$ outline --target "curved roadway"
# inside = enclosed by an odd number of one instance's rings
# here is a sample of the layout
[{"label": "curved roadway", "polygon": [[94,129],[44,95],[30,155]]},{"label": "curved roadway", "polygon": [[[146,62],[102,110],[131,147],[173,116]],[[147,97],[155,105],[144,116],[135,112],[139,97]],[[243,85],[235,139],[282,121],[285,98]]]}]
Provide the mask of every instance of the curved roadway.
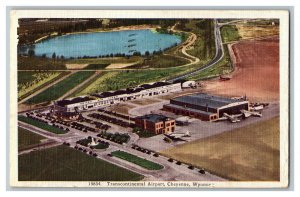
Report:
[{"label": "curved roadway", "polygon": [[197,69],[179,76],[174,77],[167,80],[169,82],[174,82],[174,81],[179,79],[183,79],[190,76],[194,75],[206,69],[211,67],[217,63],[222,59],[224,55],[224,51],[222,41],[220,30],[220,27],[222,26],[218,25],[218,23],[216,19],[214,21],[214,31],[215,37],[216,53],[214,57],[211,61]]}]

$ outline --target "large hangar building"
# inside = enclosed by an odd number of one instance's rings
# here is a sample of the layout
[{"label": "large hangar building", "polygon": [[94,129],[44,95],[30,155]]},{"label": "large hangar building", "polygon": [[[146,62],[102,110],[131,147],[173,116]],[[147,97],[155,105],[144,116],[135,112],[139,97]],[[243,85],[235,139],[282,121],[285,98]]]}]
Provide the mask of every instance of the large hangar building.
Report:
[{"label": "large hangar building", "polygon": [[246,98],[234,99],[223,97],[205,94],[200,94],[188,95],[174,98],[170,100],[170,104],[164,105],[164,109],[173,113],[183,115],[194,117],[203,120],[210,121],[215,120],[223,116],[224,113],[233,114],[239,114],[241,110],[249,110],[249,101],[246,100]]}]

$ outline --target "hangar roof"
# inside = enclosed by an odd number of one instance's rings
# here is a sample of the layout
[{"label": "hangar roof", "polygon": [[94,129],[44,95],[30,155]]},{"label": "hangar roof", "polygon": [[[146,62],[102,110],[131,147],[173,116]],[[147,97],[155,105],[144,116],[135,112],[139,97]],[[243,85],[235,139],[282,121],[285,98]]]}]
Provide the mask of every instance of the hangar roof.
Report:
[{"label": "hangar roof", "polygon": [[184,103],[196,105],[206,107],[206,106],[210,108],[219,108],[221,107],[232,103],[244,101],[243,99],[234,99],[218,96],[210,95],[201,93],[199,94],[189,95],[175,98],[170,100],[172,100],[182,102]]},{"label": "hangar roof", "polygon": [[87,96],[83,97],[78,97],[71,99],[65,99],[57,101],[56,102],[57,105],[64,107],[64,106],[77,103],[82,102],[93,100],[94,100],[94,99]]}]

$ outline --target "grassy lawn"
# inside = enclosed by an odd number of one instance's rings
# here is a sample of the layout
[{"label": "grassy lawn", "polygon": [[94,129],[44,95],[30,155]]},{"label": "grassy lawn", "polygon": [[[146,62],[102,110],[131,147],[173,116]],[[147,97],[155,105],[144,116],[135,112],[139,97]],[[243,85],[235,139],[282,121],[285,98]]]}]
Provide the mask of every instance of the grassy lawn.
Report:
[{"label": "grassy lawn", "polygon": [[137,127],[135,127],[132,132],[137,134],[139,137],[144,138],[152,137],[156,135],[156,134],[152,132],[146,131]]},{"label": "grassy lawn", "polygon": [[26,97],[44,87],[64,76],[66,74],[68,74],[68,72],[50,72],[44,71],[46,72],[28,71],[19,71],[18,74],[18,100],[21,100]]},{"label": "grassy lawn", "polygon": [[46,139],[44,137],[34,133],[28,130],[24,129],[20,127],[18,127],[18,149],[20,150],[24,149],[33,145],[36,145],[40,143],[42,139]]},{"label": "grassy lawn", "polygon": [[224,43],[236,41],[240,40],[241,36],[239,34],[237,27],[234,25],[226,25],[221,28],[221,33],[222,39]]},{"label": "grassy lawn", "polygon": [[109,145],[101,143],[97,144],[99,145],[93,146],[95,149],[105,149],[109,147]]},{"label": "grassy lawn", "polygon": [[187,78],[190,80],[200,80],[207,79],[215,77],[217,77],[220,75],[224,74],[228,74],[233,71],[233,69],[227,45],[224,45],[224,55],[221,61],[217,63],[211,67],[190,77]]},{"label": "grassy lawn", "polygon": [[130,140],[130,136],[127,134],[126,133],[124,134],[116,132],[117,133],[112,133],[104,131],[103,131],[97,135],[97,136],[114,142],[122,144],[122,143],[126,143]]},{"label": "grassy lawn", "polygon": [[73,93],[68,96],[70,98],[82,95],[86,95],[88,93],[83,92],[87,90],[87,88],[91,86],[91,84],[93,84],[103,76],[106,72],[100,72],[97,74],[87,82],[83,85],[77,88]]},{"label": "grassy lawn", "polygon": [[[249,21],[245,22],[247,23],[243,23],[241,22],[236,24],[236,26],[238,30],[238,32],[241,37],[241,39],[248,39],[255,38],[272,36],[279,35],[279,21],[275,19],[271,19],[273,20],[269,20]],[[272,26],[272,22],[275,22],[274,26],[273,24]]]},{"label": "grassy lawn", "polygon": [[73,74],[65,79],[54,85],[45,90],[39,94],[31,98],[26,101],[27,104],[35,104],[44,102],[48,102],[59,98],[73,88],[80,84],[94,74],[94,71],[81,71]]},{"label": "grassy lawn", "polygon": [[83,95],[100,92],[107,91],[116,90],[130,87],[134,87],[141,84],[159,81],[166,79],[173,75],[175,75],[189,71],[193,67],[176,67],[167,69],[147,70],[143,70],[121,71],[118,72],[116,71],[107,72],[104,74],[93,83],[91,84],[79,93],[76,95]]},{"label": "grassy lawn", "polygon": [[182,30],[187,31],[195,33],[197,36],[194,46],[191,50],[187,51],[190,54],[198,58],[203,61],[209,60],[213,58],[215,54],[215,46],[214,27],[213,20],[207,19],[203,19],[199,20],[190,20],[186,23],[184,28]]},{"label": "grassy lawn", "polygon": [[153,162],[147,160],[131,154],[126,152],[120,151],[115,151],[111,153],[114,156],[130,162],[140,166],[149,170],[158,170],[163,169],[163,166]]},{"label": "grassy lawn", "polygon": [[85,95],[102,91],[106,86],[106,81],[115,77],[118,73],[116,72],[105,72],[100,74],[102,75],[94,79],[96,80],[91,80],[91,83],[90,83],[85,87],[82,89],[75,92],[74,95],[75,96]]},{"label": "grassy lawn", "polygon": [[18,70],[65,70],[66,68],[65,64],[65,60],[60,60],[48,58],[36,57],[26,57],[18,56],[18,65],[17,63]]},{"label": "grassy lawn", "polygon": [[57,134],[64,134],[68,132],[66,131],[65,131],[56,127],[51,126],[47,124],[30,118],[23,116],[18,116],[18,120],[32,125],[47,131]]},{"label": "grassy lawn", "polygon": [[33,152],[19,156],[18,164],[19,168],[19,181],[138,181],[143,179],[143,176],[112,164],[97,158],[95,158],[86,154],[66,146],[59,146],[51,148]]},{"label": "grassy lawn", "polygon": [[97,64],[99,65],[117,63],[135,63],[142,62],[143,58],[138,56],[133,56],[128,58],[126,57],[120,57],[102,58],[91,58],[79,59],[75,59],[67,60],[67,63],[70,64]]},{"label": "grassy lawn", "polygon": [[170,157],[198,167],[202,167],[215,174],[232,180],[247,181],[279,181],[280,177],[280,155],[279,146],[280,142],[279,133],[279,116],[266,121],[264,121],[220,134],[181,145],[163,151],[162,154],[166,155]]},{"label": "grassy lawn", "polygon": [[92,142],[92,140],[90,139],[80,139],[82,140],[78,140],[76,143],[81,145],[84,146],[88,147],[88,144]]},{"label": "grassy lawn", "polygon": [[163,68],[180,66],[186,64],[190,63],[191,62],[187,60],[176,56],[170,55],[154,55],[147,58],[146,57],[143,63],[134,65],[129,67],[130,68]]}]

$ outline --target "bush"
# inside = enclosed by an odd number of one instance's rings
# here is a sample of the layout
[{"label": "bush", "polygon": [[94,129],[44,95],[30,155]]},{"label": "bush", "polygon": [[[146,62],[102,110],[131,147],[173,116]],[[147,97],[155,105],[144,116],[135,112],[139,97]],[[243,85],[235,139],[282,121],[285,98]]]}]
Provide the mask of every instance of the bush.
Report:
[{"label": "bush", "polygon": [[200,168],[199,173],[204,174],[205,174],[205,170],[201,169]]},{"label": "bush", "polygon": [[192,170],[194,169],[194,166],[190,165],[188,168]]}]

